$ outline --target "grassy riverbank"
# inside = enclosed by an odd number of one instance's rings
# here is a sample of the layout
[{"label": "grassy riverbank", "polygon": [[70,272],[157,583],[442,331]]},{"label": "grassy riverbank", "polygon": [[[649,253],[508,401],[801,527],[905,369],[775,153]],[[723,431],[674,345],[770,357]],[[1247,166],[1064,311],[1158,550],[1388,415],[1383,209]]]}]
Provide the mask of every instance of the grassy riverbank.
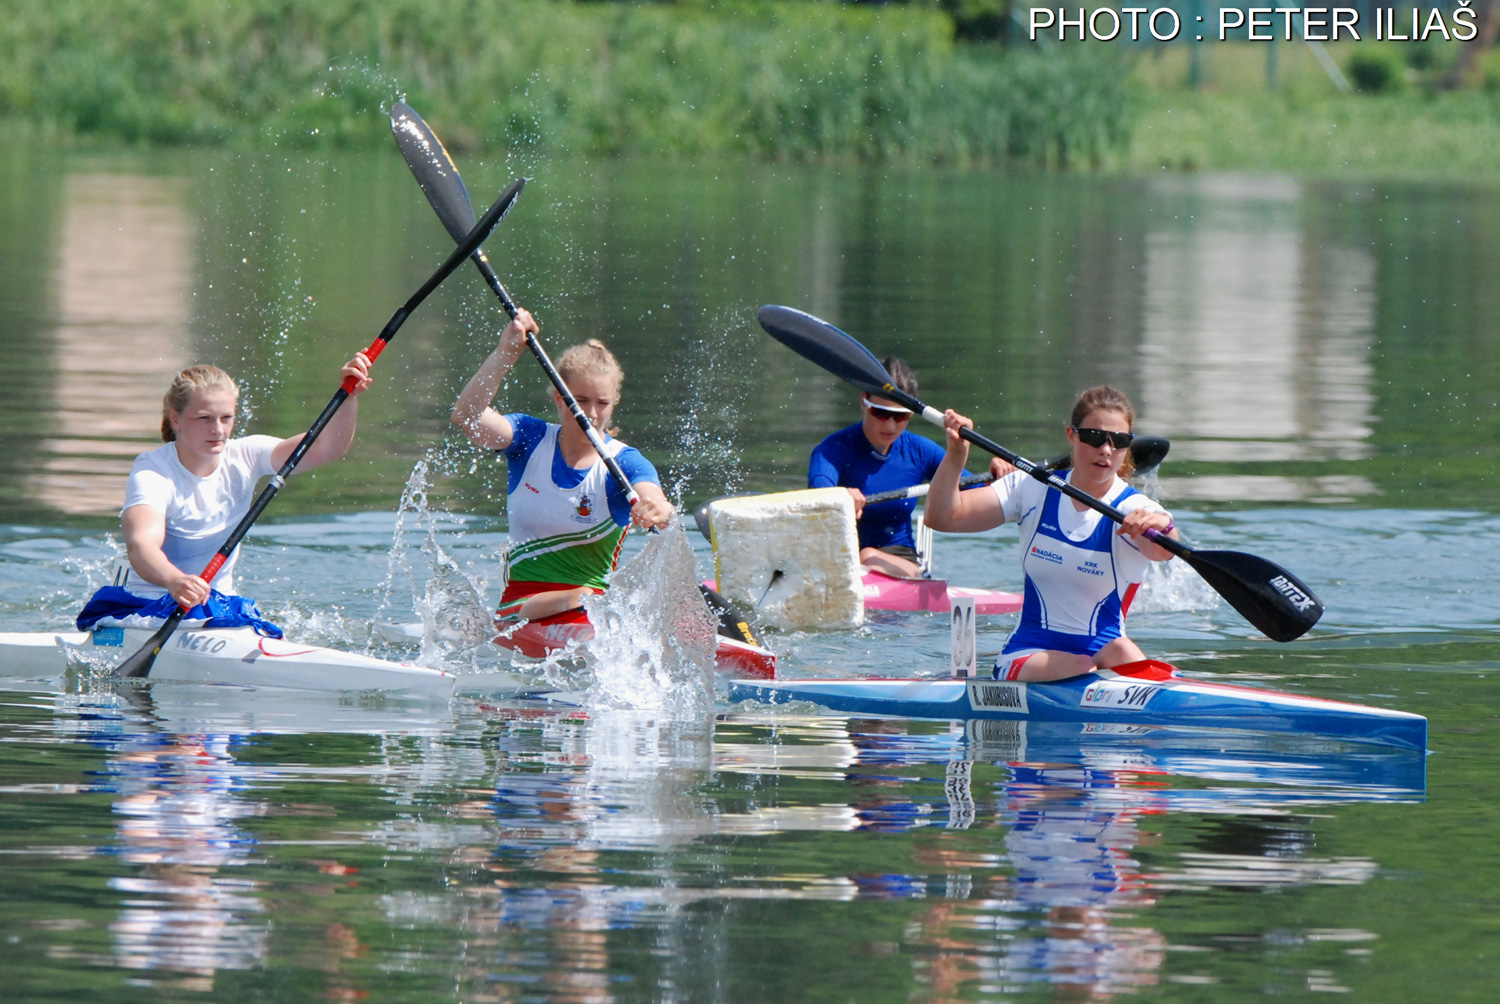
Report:
[{"label": "grassy riverbank", "polygon": [[[1247,43],[1137,47],[1069,42],[1037,49],[955,41],[952,20],[938,9],[761,0],[731,4],[587,4],[549,0],[114,0],[106,5],[0,0],[0,117],[11,133],[65,143],[310,148],[378,146],[389,142],[384,107],[404,95],[460,150],[523,150],[538,154],[753,158],[792,161],[1058,166],[1131,172],[1170,170],[1270,170],[1322,175],[1493,176],[1500,174],[1500,65],[1491,67],[1491,88],[1447,92],[1427,85],[1456,49],[1348,43],[1327,46],[1322,64],[1307,45]],[[1389,58],[1397,74],[1381,93],[1343,93],[1327,66]]]},{"label": "grassy riverbank", "polygon": [[[1113,151],[1108,167],[1130,171],[1189,170],[1285,171],[1312,176],[1500,178],[1500,100],[1492,84],[1469,90],[1443,90],[1419,79],[1375,93],[1342,93],[1308,46],[1280,45],[1275,54],[1263,43],[1213,45],[1201,55],[1202,90],[1189,87],[1191,50],[1186,46],[1167,47],[1137,58],[1131,79],[1140,103],[1130,143]],[[1326,47],[1335,65],[1348,68],[1360,42]]]},{"label": "grassy riverbank", "polygon": [[381,106],[402,95],[444,128],[451,143],[466,148],[518,147],[582,154],[743,155],[789,160],[1065,164],[1097,162],[1129,136],[1128,62],[1118,48],[1071,46],[1044,53],[955,43],[951,19],[928,9],[764,2],[718,6],[592,5],[553,0],[116,0],[104,5],[0,0],[0,116],[49,136],[110,142],[242,146],[370,145],[389,142]]}]

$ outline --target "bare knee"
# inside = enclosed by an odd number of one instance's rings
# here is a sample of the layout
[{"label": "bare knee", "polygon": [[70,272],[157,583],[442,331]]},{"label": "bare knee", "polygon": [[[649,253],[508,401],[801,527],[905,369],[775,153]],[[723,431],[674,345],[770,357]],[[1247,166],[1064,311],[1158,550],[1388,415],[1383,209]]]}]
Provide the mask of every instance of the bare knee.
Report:
[{"label": "bare knee", "polygon": [[859,555],[861,564],[893,576],[910,578],[919,576],[921,572],[920,566],[910,560],[873,548],[863,548]]},{"label": "bare knee", "polygon": [[1133,662],[1144,661],[1146,657],[1140,648],[1127,637],[1121,636],[1106,644],[1093,658],[1093,664],[1102,669]]},{"label": "bare knee", "polygon": [[1015,676],[1017,680],[1028,682],[1049,682],[1067,679],[1090,672],[1095,668],[1093,659],[1087,656],[1051,650],[1036,653],[1026,659]]}]

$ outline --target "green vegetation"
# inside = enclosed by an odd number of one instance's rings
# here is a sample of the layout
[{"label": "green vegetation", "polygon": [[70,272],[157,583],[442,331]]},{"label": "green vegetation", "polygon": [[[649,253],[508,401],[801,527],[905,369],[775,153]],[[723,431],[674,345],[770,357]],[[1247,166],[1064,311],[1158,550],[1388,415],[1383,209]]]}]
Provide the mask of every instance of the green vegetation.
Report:
[{"label": "green vegetation", "polygon": [[1326,46],[1332,61],[1341,67],[1352,92],[1342,94],[1308,46],[1255,43],[1218,43],[1200,53],[1201,90],[1192,89],[1189,46],[1166,47],[1139,58],[1132,74],[1140,101],[1131,143],[1107,162],[1112,169],[1129,171],[1190,170],[1286,171],[1310,176],[1495,178],[1500,172],[1494,153],[1500,142],[1500,52],[1480,57],[1475,88],[1452,90],[1442,88],[1457,47],[1361,42]]},{"label": "green vegetation", "polygon": [[529,146],[551,152],[662,155],[743,154],[790,160],[1067,164],[1097,162],[1129,137],[1128,63],[1120,47],[1071,45],[1041,52],[954,41],[954,20],[939,9],[766,2],[716,6],[595,5],[546,0],[116,0],[106,5],[0,0],[0,118],[19,120],[47,135],[152,144],[273,145],[371,145],[389,142],[382,107],[403,94],[425,115],[446,124],[444,136],[461,148]]},{"label": "green vegetation", "polygon": [[0,0],[0,119],[36,135],[72,143],[270,147],[374,147],[388,142],[384,108],[404,95],[460,150],[523,149],[546,155],[749,156],[761,160],[1104,168],[1131,172],[1168,169],[1284,170],[1320,174],[1494,174],[1500,129],[1500,55],[1449,42],[1300,44],[1235,42],[1154,46],[1076,42],[1005,46],[992,40],[1006,20],[1003,0],[925,0],[878,6],[784,0],[682,0],[673,4],[587,3],[557,0],[115,0],[108,5]]}]

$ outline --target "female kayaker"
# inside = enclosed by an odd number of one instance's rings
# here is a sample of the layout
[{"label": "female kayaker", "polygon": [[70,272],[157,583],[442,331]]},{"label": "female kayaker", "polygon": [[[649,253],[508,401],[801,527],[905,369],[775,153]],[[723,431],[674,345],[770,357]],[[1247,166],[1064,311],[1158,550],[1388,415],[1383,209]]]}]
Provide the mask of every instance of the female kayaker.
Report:
[{"label": "female kayaker", "polygon": [[1124,618],[1149,562],[1170,560],[1171,554],[1142,535],[1149,528],[1177,537],[1170,514],[1122,480],[1129,475],[1134,410],[1125,394],[1103,385],[1082,392],[1065,429],[1072,451],[1068,482],[1127,514],[1119,528],[1101,515],[1014,468],[985,490],[958,492],[958,481],[970,448],[958,430],[973,427],[969,418],[951,411],[945,413],[947,452],[933,479],[924,516],[935,530],[976,533],[1010,521],[1019,523],[1025,583],[1021,617],[995,664],[998,679],[1038,681],[1066,679],[1092,670],[1145,660],[1144,654],[1124,633]]},{"label": "female kayaker", "polygon": [[[942,446],[907,430],[912,411],[886,398],[864,393],[860,399],[861,421],[827,436],[811,453],[808,474],[808,488],[846,487],[854,500],[861,564],[899,578],[921,575],[920,559],[911,527],[911,517],[918,500],[914,498],[887,501],[865,506],[865,497],[880,492],[909,488],[931,480],[945,456]],[[896,388],[915,397],[918,387],[917,375],[903,359],[892,356],[882,361]]]},{"label": "female kayaker", "polygon": [[[121,522],[130,569],[122,588],[106,597],[103,589],[89,605],[111,603],[108,615],[123,616],[132,602],[143,608],[169,595],[179,605],[192,608],[209,600],[212,591],[232,595],[238,547],[210,583],[199,575],[251,506],[258,481],[281,468],[304,436],[282,439],[264,434],[233,438],[239,389],[232,377],[214,365],[197,365],[178,372],[164,397],[161,433],[165,445],[137,456],[128,480]],[[356,378],[350,398],[338,411],[298,465],[301,472],[343,457],[353,440],[357,424],[357,395],[370,386],[368,359],[362,351],[342,367],[340,376]]]},{"label": "female kayaker", "polygon": [[640,497],[633,507],[555,390],[556,424],[521,413],[501,414],[491,406],[500,384],[524,350],[526,333],[540,330],[530,313],[522,309],[502,333],[498,345],[460,393],[450,418],[476,446],[501,453],[508,465],[507,510],[511,547],[507,560],[507,583],[495,618],[503,626],[522,620],[534,622],[546,618],[583,622],[582,597],[603,591],[629,524],[652,529],[666,527],[676,512],[661,490],[656,470],[639,452],[608,435],[612,412],[619,400],[623,374],[613,355],[597,339],[568,349],[557,360],[557,370],[587,418],[605,437],[606,445]]}]

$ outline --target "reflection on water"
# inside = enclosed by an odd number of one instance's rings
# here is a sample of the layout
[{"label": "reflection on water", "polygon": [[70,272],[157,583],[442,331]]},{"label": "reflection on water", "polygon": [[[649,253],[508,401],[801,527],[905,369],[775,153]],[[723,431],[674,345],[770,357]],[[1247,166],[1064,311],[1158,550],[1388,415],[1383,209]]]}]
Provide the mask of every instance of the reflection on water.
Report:
[{"label": "reflection on water", "polygon": [[[1200,176],[1157,181],[1156,194],[1179,212],[1158,222],[1146,240],[1141,426],[1173,439],[1173,459],[1208,461],[1360,460],[1369,456],[1376,400],[1373,389],[1377,279],[1375,260],[1364,246],[1315,243],[1304,231],[1300,212],[1307,195],[1296,180],[1284,177]],[[1170,483],[1175,498],[1346,501],[1375,492],[1375,485],[1361,477],[1311,478],[1238,476]]]},{"label": "reflection on water", "polygon": [[193,222],[184,203],[185,186],[180,182],[134,175],[70,174],[62,188],[64,202],[58,256],[52,276],[56,300],[56,322],[50,342],[54,360],[50,436],[38,445],[47,457],[27,479],[27,492],[35,499],[68,514],[105,514],[117,512],[124,495],[124,484],[135,455],[155,445],[166,375],[189,365]]},{"label": "reflection on water", "polygon": [[[850,989],[909,987],[900,1000],[993,999],[1020,985],[1040,982],[1098,998],[1164,981],[1229,982],[1243,956],[1227,957],[1164,904],[1180,898],[1217,910],[1216,891],[1360,887],[1379,869],[1372,857],[1320,852],[1317,832],[1345,806],[1420,801],[1425,793],[1422,758],[1410,753],[1136,728],[1124,735],[1012,722],[972,725],[741,713],[702,722],[631,710],[580,711],[524,702],[461,702],[447,720],[327,696],[265,705],[265,695],[214,687],[158,686],[0,700],[0,748],[27,777],[62,743],[83,743],[101,758],[85,786],[8,786],[11,802],[108,797],[109,832],[92,847],[28,826],[10,828],[0,850],[69,883],[76,868],[97,872],[77,913],[48,916],[45,957],[60,965],[81,960],[165,987],[228,992],[230,974],[249,969],[305,970],[331,996],[369,994],[392,967],[449,988],[434,999],[509,1000],[499,987],[527,987],[526,997],[573,1001],[640,999],[646,986],[669,988],[650,1000],[760,999],[783,979],[820,984],[826,960],[895,936],[900,947],[876,984],[854,977]],[[773,964],[759,955],[763,927],[809,922],[807,945]],[[835,911],[879,903],[901,920],[867,929]],[[1275,950],[1334,936],[1328,929],[1285,923]],[[108,955],[87,949],[88,917],[107,905]],[[1338,936],[1380,951],[1381,935],[1349,923]],[[1188,967],[1169,965],[1169,946],[1198,948]],[[31,954],[24,970],[34,980],[51,964]]]},{"label": "reflection on water", "polygon": [[[1192,176],[1136,181],[974,176],[938,195],[925,174],[735,173],[690,179],[691,211],[658,212],[656,177],[638,165],[607,183],[588,165],[566,165],[547,181],[571,194],[552,204],[525,203],[502,233],[520,246],[561,241],[507,263],[562,344],[580,332],[601,333],[628,363],[629,391],[622,414],[633,443],[660,460],[672,488],[702,499],[748,483],[796,480],[811,444],[851,414],[834,381],[762,339],[752,321],[754,305],[775,297],[844,323],[880,355],[901,345],[946,403],[986,410],[1002,382],[1010,420],[1057,438],[1049,415],[1086,380],[1116,380],[1137,394],[1141,427],[1174,440],[1166,483],[1175,499],[1347,502],[1390,490],[1391,471],[1368,462],[1408,443],[1377,443],[1376,432],[1435,392],[1410,383],[1444,352],[1462,358],[1484,296],[1477,287],[1426,309],[1424,271],[1445,266],[1401,254],[1400,233],[1379,230],[1400,214],[1437,226],[1421,194],[1319,185],[1284,177]],[[96,156],[54,188],[60,211],[17,220],[11,240],[58,247],[48,294],[57,311],[14,334],[50,357],[46,432],[21,444],[43,460],[24,487],[31,502],[63,513],[109,514],[131,454],[150,442],[162,380],[197,350],[237,368],[270,426],[297,428],[311,413],[311,359],[344,358],[353,326],[377,322],[358,310],[405,272],[430,265],[429,232],[357,212],[402,165],[370,153],[355,172],[329,161],[291,173],[252,163],[216,174],[207,159],[175,158],[176,177],[154,177]],[[325,470],[318,502],[346,508],[375,497],[393,506],[411,459],[446,441],[446,407],[491,338],[493,308],[464,271],[413,322],[402,342],[421,345],[384,366],[352,456],[367,465]],[[498,483],[455,455],[433,481],[487,512]],[[1461,407],[1470,386],[1486,387],[1484,366],[1444,375],[1443,399]],[[537,374],[522,366],[506,395],[520,407],[536,402]],[[1419,411],[1416,430],[1447,439],[1454,416]],[[1422,332],[1384,330],[1381,318],[1426,310]],[[1286,463],[1337,465],[1334,470],[1245,471],[1239,465]],[[233,241],[202,242],[197,233],[228,233],[259,248],[259,260]],[[430,225],[416,189],[396,208]],[[1025,234],[976,237],[1013,221]],[[21,229],[56,226],[57,234],[24,234]],[[1132,202],[1102,218],[1095,207]],[[0,410],[36,404],[3,399]],[[992,206],[996,185],[1011,195]]]}]

